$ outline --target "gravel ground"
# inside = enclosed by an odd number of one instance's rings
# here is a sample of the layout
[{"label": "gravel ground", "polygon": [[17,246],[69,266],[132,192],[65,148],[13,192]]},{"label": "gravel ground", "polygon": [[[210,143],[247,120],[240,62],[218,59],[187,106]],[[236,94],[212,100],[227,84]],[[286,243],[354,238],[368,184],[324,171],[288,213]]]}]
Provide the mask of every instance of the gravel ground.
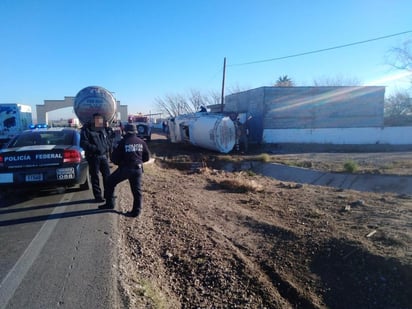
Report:
[{"label": "gravel ground", "polygon": [[[177,147],[155,137],[150,146],[157,162],[146,167],[144,177],[144,208],[141,216],[136,219],[120,216],[119,280],[123,289],[123,306],[130,308],[412,308],[412,262],[412,198],[392,194],[380,194],[282,182],[245,171],[229,173],[211,168],[219,156],[189,147]],[[130,209],[132,200],[128,185],[126,181],[117,188],[117,209],[125,211]],[[326,159],[310,155],[295,154],[287,159],[296,162],[313,162],[307,164],[338,167],[342,164],[326,164]],[[406,171],[409,158],[405,157],[396,166]],[[363,165],[380,170],[376,160]],[[177,160],[186,164],[175,165]],[[328,162],[342,162],[337,159]]]}]

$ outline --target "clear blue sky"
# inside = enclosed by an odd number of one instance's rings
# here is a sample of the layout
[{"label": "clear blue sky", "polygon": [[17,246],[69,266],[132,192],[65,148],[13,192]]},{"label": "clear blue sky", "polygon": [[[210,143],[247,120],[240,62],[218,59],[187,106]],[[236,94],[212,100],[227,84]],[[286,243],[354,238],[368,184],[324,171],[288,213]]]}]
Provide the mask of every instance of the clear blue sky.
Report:
[{"label": "clear blue sky", "polygon": [[[228,91],[235,88],[246,89],[271,85],[282,75],[289,75],[298,86],[312,85],[315,79],[340,77],[359,80],[363,84],[392,86],[386,92],[406,87],[408,78],[393,79],[397,73],[386,63],[385,56],[389,50],[412,38],[412,33],[372,42],[310,55],[249,65],[233,66],[237,64],[281,57],[370,39],[406,31],[412,30],[412,4],[410,0],[348,0],[344,1],[316,0],[310,1],[220,0],[157,1],[127,0],[0,0],[0,103],[15,102],[34,106],[50,99],[62,99],[66,96],[74,96],[81,89],[90,85],[98,85],[114,92],[116,99],[129,106],[129,112],[156,112],[155,98],[171,94],[187,94],[192,88],[207,93],[211,91],[221,92],[223,58],[227,57],[226,86]],[[66,116],[65,111],[52,115],[51,120]]]}]

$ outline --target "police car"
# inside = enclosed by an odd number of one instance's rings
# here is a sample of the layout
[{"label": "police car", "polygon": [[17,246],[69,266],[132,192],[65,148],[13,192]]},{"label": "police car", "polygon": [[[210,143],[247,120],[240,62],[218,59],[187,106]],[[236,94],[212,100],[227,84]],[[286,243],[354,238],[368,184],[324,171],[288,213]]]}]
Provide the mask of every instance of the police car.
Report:
[{"label": "police car", "polygon": [[83,149],[80,146],[80,134],[76,129],[70,128],[46,128],[42,129],[36,128],[34,129],[25,131],[8,142],[0,151],[0,188],[7,189],[18,187],[34,188],[35,187],[69,187],[78,186],[82,190],[87,190],[89,187],[88,172],[88,166]]}]

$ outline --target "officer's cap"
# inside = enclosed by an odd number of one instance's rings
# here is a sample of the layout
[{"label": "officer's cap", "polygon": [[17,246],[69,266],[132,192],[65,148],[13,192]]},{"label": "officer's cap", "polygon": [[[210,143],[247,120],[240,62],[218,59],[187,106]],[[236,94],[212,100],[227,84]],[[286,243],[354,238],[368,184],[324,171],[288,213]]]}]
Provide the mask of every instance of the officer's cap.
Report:
[{"label": "officer's cap", "polygon": [[125,128],[126,133],[132,133],[130,134],[137,133],[137,129],[135,124],[127,124],[126,123]]}]

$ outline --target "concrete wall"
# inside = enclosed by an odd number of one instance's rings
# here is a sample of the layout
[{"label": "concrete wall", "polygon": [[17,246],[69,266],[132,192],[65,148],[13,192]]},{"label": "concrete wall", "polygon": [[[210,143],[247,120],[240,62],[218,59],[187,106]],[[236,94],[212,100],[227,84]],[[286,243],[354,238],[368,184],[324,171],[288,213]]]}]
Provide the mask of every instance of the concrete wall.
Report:
[{"label": "concrete wall", "polygon": [[[385,87],[379,86],[368,86],[366,87],[262,87],[226,96],[224,111],[228,113],[247,113],[252,116],[249,124],[251,142],[264,142],[263,134],[271,129],[309,129],[332,128],[381,128],[384,123],[384,99]],[[308,137],[304,133],[301,137]],[[307,140],[298,140],[303,143]]]},{"label": "concrete wall", "polygon": [[300,128],[343,128],[366,127],[378,127],[383,126],[384,98],[385,87],[270,87],[266,87],[264,102],[266,108],[264,120],[264,129],[271,129]]},{"label": "concrete wall", "polygon": [[264,127],[263,121],[265,109],[264,101],[265,91],[265,86],[260,88],[252,89],[247,91],[229,95],[225,97],[225,102],[224,111],[227,113],[235,112],[233,113],[244,113],[252,116],[248,123],[250,134],[249,138],[251,142],[259,142],[262,140],[262,136]]},{"label": "concrete wall", "polygon": [[337,144],[361,144],[365,145],[370,144],[407,145],[412,145],[412,127],[383,127],[379,128],[376,127],[372,128],[330,128],[308,129],[265,129],[263,133],[263,143],[302,143]]},{"label": "concrete wall", "polygon": [[263,128],[268,129],[305,128],[368,127],[378,127],[383,126],[384,98],[385,87],[379,86],[367,86],[365,87],[262,87],[226,96],[225,101],[225,112],[247,112],[264,115],[263,122]]}]

